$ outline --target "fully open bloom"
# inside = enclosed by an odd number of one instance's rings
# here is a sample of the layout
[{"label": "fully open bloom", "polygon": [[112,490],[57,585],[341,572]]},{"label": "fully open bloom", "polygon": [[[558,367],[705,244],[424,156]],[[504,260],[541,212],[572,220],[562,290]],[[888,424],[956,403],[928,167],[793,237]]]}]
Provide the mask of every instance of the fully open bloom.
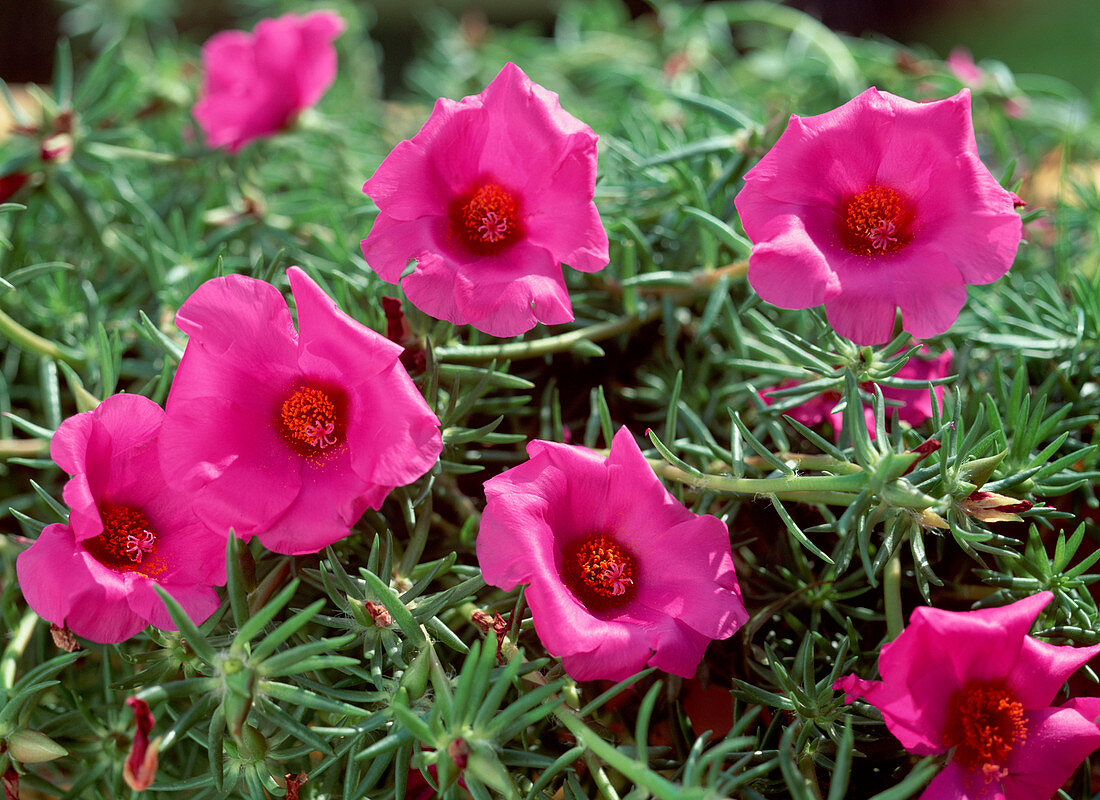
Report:
[{"label": "fully open bloom", "polygon": [[66,419],[51,439],[51,456],[71,477],[62,493],[71,510],[68,523],[48,525],[33,545],[16,559],[19,584],[28,603],[39,616],[90,640],[106,643],[123,641],[151,624],[163,629],[176,629],[154,587],[158,584],[171,594],[197,623],[205,620],[220,604],[213,586],[225,583],[224,540],[212,534],[191,511],[189,497],[161,476],[156,447],[165,414],[158,405],[141,395],[111,395],[95,409]]},{"label": "fully open bloom", "polygon": [[[515,336],[540,323],[570,322],[574,316],[561,271],[562,261],[581,271],[597,271],[608,263],[608,239],[593,201],[598,137],[590,128],[562,109],[557,95],[532,82],[515,64],[508,63],[482,93],[456,101],[439,98],[429,119],[414,137],[398,144],[363,187],[381,210],[361,248],[368,265],[386,281],[400,283],[411,303],[433,317],[472,326],[495,336]],[[410,261],[417,262],[411,273],[401,278]]]},{"label": "fully open bloom", "polygon": [[1000,186],[977,156],[968,89],[940,102],[917,103],[871,88],[835,110],[805,119],[795,115],[775,145],[745,177],[745,186],[734,200],[747,234],[754,244],[747,278],[762,299],[784,308],[801,309],[824,304],[828,320],[838,332],[860,344],[883,343],[891,338],[897,308],[901,309],[904,329],[921,339],[944,332],[952,325],[966,299],[966,285],[990,283],[1009,271],[1021,238],[1021,222],[1013,207],[1020,199]]},{"label": "fully open bloom", "polygon": [[[913,426],[919,425],[932,415],[932,402],[927,388],[911,389],[880,386],[885,401],[895,401],[901,405],[888,405],[885,410],[886,419],[892,416]],[[837,391],[826,392],[789,409],[785,413],[808,427],[814,427],[827,419],[832,426],[835,438],[839,439],[843,426],[843,411],[832,411],[841,397]],[[952,351],[946,351],[931,359],[912,357],[892,376],[903,380],[930,381],[945,377],[951,369],[953,355]],[[769,406],[781,398],[772,397],[772,392],[797,385],[797,381],[792,380],[761,390],[760,395]],[[863,414],[871,438],[875,437],[874,409],[864,404]],[[942,407],[944,388],[941,384],[932,387],[937,404]],[[873,392],[873,384],[863,386]],[[929,352],[925,346],[920,352]]]},{"label": "fully open bloom", "polygon": [[881,710],[887,726],[908,752],[925,755],[951,751],[951,760],[924,791],[921,800],[1049,800],[1072,773],[1081,760],[1100,745],[1100,697],[1077,697],[1060,706],[1051,706],[1059,689],[1071,674],[1100,651],[1100,645],[1080,648],[1050,645],[1027,635],[1034,620],[1052,598],[1051,592],[1043,592],[1004,607],[965,612],[952,612],[925,607],[914,610],[908,627],[896,639],[883,647],[878,662],[883,681],[867,681],[849,674],[833,686],[844,691],[848,702],[861,697]]},{"label": "fully open bloom", "polygon": [[287,270],[298,314],[297,332],[285,300],[273,285],[235,274],[205,282],[184,304],[177,315],[177,325],[190,336],[167,402],[167,414],[161,438],[161,463],[168,481],[192,493],[195,512],[215,530],[226,535],[231,527],[245,540],[256,534],[268,549],[291,554],[312,553],[345,536],[367,507],[378,508],[392,488],[416,480],[434,464],[442,448],[439,423],[398,359],[402,348],[347,316],[300,268]]},{"label": "fully open bloom", "polygon": [[253,32],[224,31],[214,35],[203,47],[204,84],[192,113],[204,132],[207,147],[223,147],[234,153],[251,140],[277,133],[291,123],[299,112],[314,105],[336,78],[337,58],[332,42],[344,31],[344,20],[332,11],[316,11],[303,15],[288,14],[259,22]]},{"label": "fully open bloom", "polygon": [[736,579],[727,526],[714,516],[693,514],[662,486],[628,430],[623,427],[615,436],[607,458],[584,448],[536,440],[526,446],[530,460],[485,482],[487,501],[477,541],[477,556],[486,582],[507,590],[524,583],[538,637],[551,654],[562,658],[565,669],[576,679],[624,679],[648,664],[681,676],[692,677],[710,640],[730,637],[748,618]]}]

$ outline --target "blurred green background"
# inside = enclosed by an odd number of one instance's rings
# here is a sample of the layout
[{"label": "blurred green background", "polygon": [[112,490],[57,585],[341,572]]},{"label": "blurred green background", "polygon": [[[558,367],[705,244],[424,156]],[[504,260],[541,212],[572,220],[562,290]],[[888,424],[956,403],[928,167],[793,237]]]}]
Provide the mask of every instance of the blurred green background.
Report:
[{"label": "blurred green background", "polygon": [[[926,45],[943,58],[959,44],[969,49],[976,60],[993,59],[1004,62],[1013,72],[1046,74],[1068,81],[1095,102],[1100,92],[1100,0],[791,0],[787,3],[809,12],[834,29],[854,35],[886,37],[910,45]],[[11,82],[49,82],[54,43],[59,34],[77,37],[97,30],[99,36],[110,36],[114,20],[136,18],[158,28],[170,25],[178,34],[199,42],[223,27],[250,27],[256,17],[326,5],[322,2],[259,0],[3,0],[0,4],[0,76]],[[376,0],[360,4],[375,21],[372,31],[384,50],[387,90],[393,91],[402,66],[417,43],[420,20],[443,9],[500,24],[527,24],[549,30],[555,0],[444,0]],[[625,0],[635,17],[652,10],[654,5],[643,0]]]}]

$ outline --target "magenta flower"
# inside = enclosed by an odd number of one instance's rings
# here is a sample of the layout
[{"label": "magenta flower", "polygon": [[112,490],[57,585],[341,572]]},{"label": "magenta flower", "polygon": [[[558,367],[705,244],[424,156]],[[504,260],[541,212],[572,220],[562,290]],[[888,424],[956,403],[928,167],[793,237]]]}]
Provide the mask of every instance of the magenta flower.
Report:
[{"label": "magenta flower", "polygon": [[[880,386],[884,399],[899,402],[900,406],[887,405],[885,409],[886,418],[894,417],[916,427],[932,416],[932,401],[926,388],[908,389]],[[838,392],[830,391],[812,398],[784,412],[799,422],[809,427],[813,427],[827,420],[831,423],[835,439],[839,439],[843,426],[843,412],[833,412],[834,408],[842,397]],[[932,359],[911,357],[893,377],[904,380],[931,381],[945,377],[951,370],[953,352],[947,351]],[[782,398],[772,397],[772,392],[798,385],[798,381],[788,380],[760,391],[760,397],[770,406]],[[864,404],[863,415],[871,438],[875,437],[874,409]],[[935,385],[933,390],[938,406],[942,407],[944,389],[943,385]],[[873,382],[861,385],[869,391],[873,391]],[[927,347],[922,347],[920,352],[924,354],[930,352]]]},{"label": "magenta flower", "polygon": [[[558,324],[574,318],[560,263],[590,273],[609,263],[607,236],[593,201],[598,137],[591,129],[561,108],[557,95],[532,82],[515,64],[508,63],[482,93],[456,101],[439,98],[429,119],[414,137],[398,144],[363,187],[381,210],[361,248],[368,265],[387,282],[400,282],[410,302],[430,316],[468,325],[495,336],[515,336],[539,323]],[[410,261],[416,262],[413,272],[401,278]]]},{"label": "magenta flower", "polygon": [[1013,207],[1019,198],[1001,187],[977,157],[968,90],[940,102],[915,103],[872,88],[835,110],[805,119],[794,115],[776,144],[747,175],[735,202],[746,232],[754,244],[747,278],[762,299],[783,308],[802,309],[824,304],[828,320],[838,332],[860,344],[884,343],[892,337],[897,307],[901,309],[904,329],[921,339],[942,333],[952,325],[966,299],[966,285],[994,282],[1011,268],[1021,236],[1021,222]]},{"label": "magenta flower", "polygon": [[894,641],[883,646],[878,663],[883,681],[865,681],[852,674],[837,681],[833,688],[844,690],[847,702],[860,697],[879,708],[888,728],[908,752],[925,755],[951,751],[950,761],[925,790],[921,800],[1049,800],[1090,752],[1100,746],[1100,697],[1077,697],[1060,706],[1050,705],[1068,677],[1100,651],[1100,645],[1080,648],[1050,645],[1027,635],[1035,619],[1052,598],[1051,592],[1043,592],[1004,607],[967,612],[951,612],[925,607],[914,610],[908,627]]},{"label": "magenta flower", "polygon": [[338,60],[332,42],[344,31],[345,25],[340,15],[330,11],[315,11],[302,16],[289,14],[259,22],[254,32],[224,31],[214,35],[203,47],[204,84],[192,113],[202,129],[208,147],[223,147],[234,153],[250,141],[273,134],[287,127],[299,112],[316,104],[335,79]]},{"label": "magenta flower", "polygon": [[727,527],[716,517],[691,513],[662,486],[629,432],[623,427],[614,438],[609,456],[604,457],[584,448],[536,440],[527,445],[530,460],[485,482],[487,501],[477,541],[477,556],[486,582],[507,590],[527,583],[526,596],[539,638],[550,654],[561,657],[566,671],[577,680],[625,678],[648,664],[677,675],[692,677],[710,640],[730,637],[747,619],[733,564]]},{"label": "magenta flower", "polygon": [[224,539],[211,533],[192,513],[188,496],[162,477],[156,454],[164,413],[158,405],[142,396],[121,394],[106,398],[96,409],[70,417],[58,428],[51,441],[51,457],[71,477],[62,493],[71,510],[68,523],[48,525],[31,547],[17,557],[18,582],[29,605],[40,617],[93,641],[111,643],[126,640],[150,624],[174,631],[175,627],[154,587],[159,585],[171,594],[198,624],[207,618],[220,604],[213,586],[225,583]]},{"label": "magenta flower", "polygon": [[193,494],[196,513],[211,527],[225,536],[231,527],[245,541],[256,535],[272,551],[291,554],[312,553],[345,536],[367,507],[378,508],[391,490],[419,478],[436,462],[442,447],[438,421],[400,363],[401,347],[349,317],[297,266],[287,270],[299,318],[296,332],[285,300],[273,285],[236,274],[207,281],[185,302],[176,317],[177,325],[190,337],[167,402],[167,414],[161,438],[161,463],[168,481]]}]

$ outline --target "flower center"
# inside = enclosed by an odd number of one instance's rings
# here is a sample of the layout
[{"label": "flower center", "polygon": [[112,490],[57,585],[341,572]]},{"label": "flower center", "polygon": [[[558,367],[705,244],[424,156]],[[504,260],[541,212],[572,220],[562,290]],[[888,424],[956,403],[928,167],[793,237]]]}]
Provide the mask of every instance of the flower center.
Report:
[{"label": "flower center", "polygon": [[300,454],[306,456],[316,456],[326,452],[343,440],[343,395],[338,390],[324,389],[307,384],[296,388],[282,403],[278,417],[279,428],[286,442]]},{"label": "flower center", "polygon": [[1012,750],[1027,738],[1027,723],[1022,705],[1011,692],[1000,686],[983,683],[971,683],[954,693],[949,704],[947,722],[944,734],[944,746],[956,748],[954,758],[966,770],[983,774],[987,782],[999,780],[1008,774],[1005,765]]},{"label": "flower center", "polygon": [[624,605],[635,595],[637,568],[635,558],[624,548],[604,535],[591,535],[567,547],[563,555],[562,566],[564,582],[577,598],[581,600],[589,610],[605,610]]},{"label": "flower center", "polygon": [[893,252],[905,246],[912,238],[911,227],[914,220],[914,214],[908,202],[897,190],[886,186],[873,185],[850,198],[843,205],[840,216],[839,233],[842,242],[849,251],[857,254],[875,256]]},{"label": "flower center", "polygon": [[511,192],[494,183],[484,183],[469,195],[459,198],[452,206],[451,215],[453,227],[458,237],[469,250],[480,255],[490,255],[500,252],[520,238],[521,232],[517,200]]},{"label": "flower center", "polygon": [[155,556],[157,537],[149,520],[141,510],[128,506],[104,503],[98,510],[105,530],[98,536],[81,543],[102,564],[118,571],[136,571],[148,574]]}]

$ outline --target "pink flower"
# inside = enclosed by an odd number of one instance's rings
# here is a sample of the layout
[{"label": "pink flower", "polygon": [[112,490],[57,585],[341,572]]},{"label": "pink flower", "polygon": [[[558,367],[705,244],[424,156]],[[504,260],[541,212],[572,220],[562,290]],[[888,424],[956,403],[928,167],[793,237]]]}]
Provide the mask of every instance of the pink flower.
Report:
[{"label": "pink flower", "polygon": [[1100,645],[1080,648],[1050,645],[1027,635],[1035,619],[1053,596],[1045,591],[1004,607],[967,612],[951,612],[925,607],[914,610],[909,626],[896,639],[883,647],[878,662],[883,681],[865,681],[852,674],[837,681],[833,688],[844,690],[848,702],[860,697],[880,709],[888,728],[908,751],[922,756],[951,751],[950,761],[925,790],[921,800],[1049,800],[1082,760],[1100,744],[1100,697],[1075,698],[1060,706],[1050,705],[1068,677],[1100,651]]},{"label": "pink flower", "polygon": [[974,62],[973,57],[968,49],[961,46],[953,48],[945,63],[951,73],[964,85],[972,89],[979,89],[985,80],[985,72]]},{"label": "pink flower", "polygon": [[486,482],[487,503],[477,541],[477,556],[486,582],[507,590],[527,583],[526,596],[540,641],[552,655],[561,657],[568,673],[576,679],[622,679],[649,665],[683,677],[692,677],[710,640],[730,637],[747,619],[732,560],[728,528],[714,516],[694,514],[677,501],[661,484],[625,426],[615,436],[607,458],[584,448],[536,440],[527,445],[530,460]]},{"label": "pink flower", "polygon": [[193,494],[195,510],[208,525],[224,535],[232,528],[245,541],[256,535],[271,550],[291,554],[312,553],[345,536],[367,507],[378,508],[392,488],[418,479],[435,463],[442,447],[438,421],[400,363],[401,347],[349,317],[297,266],[287,270],[297,310],[298,331],[280,291],[268,283],[235,274],[205,282],[184,304],[175,321],[190,338],[167,401],[167,414],[161,440],[161,463],[168,481]]},{"label": "pink flower", "polygon": [[[885,410],[886,418],[894,417],[916,427],[932,416],[932,404],[927,388],[908,389],[880,386],[884,399],[900,402],[900,406],[887,406]],[[834,408],[841,398],[839,392],[829,391],[810,399],[784,412],[799,422],[809,427],[814,427],[828,419],[833,429],[835,439],[839,439],[843,426],[843,412],[833,412]],[[919,381],[932,381],[945,377],[951,370],[953,354],[950,350],[932,359],[911,357],[893,377],[904,380]],[[774,391],[798,385],[797,381],[790,380],[760,391],[760,395],[766,404],[771,405],[784,398],[772,397]],[[873,407],[864,404],[863,414],[870,436],[875,438],[875,423]],[[944,388],[941,384],[933,387],[938,406],[942,407]],[[868,382],[862,386],[872,392],[873,383]],[[931,352],[927,347],[921,347],[921,355]]]},{"label": "pink flower", "polygon": [[776,144],[746,176],[745,185],[735,201],[747,234],[754,244],[747,278],[762,299],[784,308],[801,309],[824,304],[828,320],[838,332],[860,344],[884,343],[892,337],[897,307],[902,310],[903,328],[920,339],[942,333],[952,325],[965,301],[967,284],[991,283],[1006,273],[1012,264],[1021,236],[1021,220],[1013,209],[1018,198],[1001,187],[977,157],[968,90],[943,101],[916,103],[871,88],[840,108],[809,118],[794,116]]},{"label": "pink flower", "polygon": [[332,43],[344,30],[345,22],[332,11],[316,11],[302,16],[289,14],[259,22],[254,32],[224,31],[214,35],[203,47],[204,84],[192,113],[203,130],[207,147],[224,147],[233,153],[250,141],[273,134],[288,126],[299,112],[315,104],[335,79],[337,64],[336,53]]},{"label": "pink flower", "polygon": [[225,583],[224,540],[212,534],[192,513],[188,496],[162,477],[157,458],[157,443],[164,415],[160,407],[143,396],[122,394],[108,397],[96,409],[67,418],[52,437],[51,456],[71,476],[62,493],[71,510],[68,523],[48,525],[34,544],[17,558],[18,582],[29,605],[39,616],[88,639],[104,643],[124,641],[150,624],[163,629],[176,629],[154,587],[159,585],[171,594],[198,624],[207,618],[220,604],[213,586]]},{"label": "pink flower", "polygon": [[[482,93],[457,102],[439,98],[431,115],[416,136],[397,145],[363,187],[381,210],[361,248],[368,265],[386,281],[400,283],[411,303],[433,317],[472,326],[495,336],[515,336],[540,323],[557,324],[574,318],[561,270],[561,261],[581,271],[597,271],[608,263],[608,239],[593,201],[598,141],[592,129],[561,109],[557,95],[532,82],[515,64],[508,63]],[[409,261],[416,261],[414,271],[402,278]]]}]

